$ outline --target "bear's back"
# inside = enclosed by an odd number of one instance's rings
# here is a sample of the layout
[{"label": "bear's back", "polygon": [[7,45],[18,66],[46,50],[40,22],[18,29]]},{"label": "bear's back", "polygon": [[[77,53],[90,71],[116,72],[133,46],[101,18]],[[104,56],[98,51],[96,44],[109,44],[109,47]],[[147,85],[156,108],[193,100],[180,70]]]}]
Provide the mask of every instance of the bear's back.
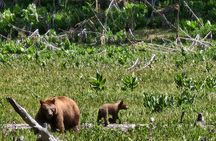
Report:
[{"label": "bear's back", "polygon": [[118,105],[115,103],[105,103],[107,104],[103,104],[99,109],[99,110],[104,112],[108,111],[109,114],[115,114],[118,110]]},{"label": "bear's back", "polygon": [[75,111],[79,113],[80,113],[79,110],[77,103],[73,100],[65,96],[58,96],[53,98],[55,98],[55,105],[64,110],[67,110],[68,112],[68,109]]}]

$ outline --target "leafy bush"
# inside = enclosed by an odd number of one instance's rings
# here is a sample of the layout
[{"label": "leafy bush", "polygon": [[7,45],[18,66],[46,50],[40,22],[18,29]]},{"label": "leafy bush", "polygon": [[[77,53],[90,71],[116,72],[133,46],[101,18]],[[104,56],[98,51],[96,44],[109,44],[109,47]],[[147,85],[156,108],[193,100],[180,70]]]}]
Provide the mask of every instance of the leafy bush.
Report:
[{"label": "leafy bush", "polygon": [[28,9],[23,9],[22,12],[23,20],[28,24],[34,25],[39,22],[39,19],[37,11],[36,6],[35,4],[31,4],[26,8]]},{"label": "leafy bush", "polygon": [[187,1],[189,5],[193,10],[193,11],[201,17],[205,18],[203,19],[208,19],[215,22],[215,18],[214,18],[216,14],[216,8],[215,10],[216,4],[214,0],[204,1],[206,2],[199,0],[189,0],[191,1]]},{"label": "leafy bush", "polygon": [[132,90],[134,90],[138,85],[138,77],[136,77],[133,73],[132,76],[127,76],[124,78],[122,80],[124,87],[123,85],[123,90],[127,89],[128,88]]},{"label": "leafy bush", "polygon": [[206,87],[204,88],[211,89],[213,88],[216,89],[216,75],[214,76],[209,76],[205,79],[203,85]]},{"label": "leafy bush", "polygon": [[212,60],[216,61],[216,47],[212,47],[206,52],[206,56],[210,58]]},{"label": "leafy bush", "polygon": [[194,101],[195,97],[196,96],[192,94],[187,90],[183,90],[183,91],[177,98],[177,106],[181,106],[183,104],[192,104]]},{"label": "leafy bush", "polygon": [[142,26],[146,25],[146,19],[145,17],[147,12],[147,8],[144,4],[140,4],[130,3],[131,4],[127,4],[123,9],[116,9],[112,8],[111,11],[109,8],[109,12],[105,14],[107,15],[105,23],[114,33],[124,29],[126,26],[126,24],[128,24],[133,28],[144,27]]},{"label": "leafy bush", "polygon": [[185,29],[193,35],[195,35],[200,34],[203,38],[207,33],[212,32],[213,38],[216,34],[216,26],[215,24],[211,24],[210,20],[209,22],[208,20],[207,22],[203,24],[203,26],[200,25],[199,22],[190,20],[187,20],[183,22],[183,25]]},{"label": "leafy bush", "polygon": [[104,77],[104,80],[102,74],[100,74],[97,70],[96,75],[96,77],[91,77],[90,81],[89,81],[91,88],[95,89],[96,91],[100,90],[104,90],[105,88],[105,84],[106,80]]},{"label": "leafy bush", "polygon": [[67,29],[71,27],[72,26],[76,26],[74,25],[80,22],[93,15],[93,12],[91,12],[91,8],[87,6],[83,5],[84,6],[75,7],[77,6],[71,6],[64,9],[58,11],[55,15],[54,19],[55,27],[57,27],[59,29]]},{"label": "leafy bush", "polygon": [[182,74],[177,74],[174,78],[174,80],[176,84],[177,88],[187,88],[191,90],[195,90],[199,89],[200,86],[198,82],[195,80],[191,78],[188,78],[186,74],[184,73],[180,73]]},{"label": "leafy bush", "polygon": [[151,111],[156,112],[160,112],[164,110],[165,108],[169,107],[174,106],[174,97],[165,95],[158,94],[156,95],[152,94],[144,93],[144,106],[150,109]]},{"label": "leafy bush", "polygon": [[8,9],[9,10],[5,10],[2,14],[0,11],[0,32],[2,33],[6,33],[7,32],[9,27],[11,26],[9,25],[13,23],[15,18],[15,14],[13,13]]}]

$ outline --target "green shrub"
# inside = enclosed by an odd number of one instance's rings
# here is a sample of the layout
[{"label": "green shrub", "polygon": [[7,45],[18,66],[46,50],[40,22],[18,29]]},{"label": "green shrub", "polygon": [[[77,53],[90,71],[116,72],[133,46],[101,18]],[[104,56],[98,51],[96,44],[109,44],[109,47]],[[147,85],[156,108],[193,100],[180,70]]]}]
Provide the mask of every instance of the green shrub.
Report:
[{"label": "green shrub", "polygon": [[89,82],[91,87],[92,88],[96,90],[96,91],[100,90],[104,90],[105,88],[105,84],[106,80],[107,79],[103,78],[102,74],[100,74],[97,70],[96,75],[96,77],[91,77]]},{"label": "green shrub", "polygon": [[186,74],[184,73],[180,73],[182,74],[177,74],[174,78],[174,80],[176,84],[177,88],[187,88],[191,90],[198,90],[200,87],[200,83],[195,80],[192,78],[188,78]]},{"label": "green shrub", "polygon": [[8,29],[12,26],[10,25],[13,24],[15,19],[15,14],[13,13],[8,9],[6,10],[2,13],[0,11],[0,33],[8,33],[6,32],[10,30]]},{"label": "green shrub", "polygon": [[131,90],[134,90],[138,85],[138,77],[137,77],[133,74],[130,76],[126,76],[126,77],[122,79],[123,85],[124,85],[122,89],[124,90],[128,88]]},{"label": "green shrub", "polygon": [[165,108],[169,107],[174,106],[175,101],[174,98],[174,97],[166,95],[156,94],[149,94],[144,92],[144,106],[148,108],[153,112],[160,112],[164,110]]},{"label": "green shrub", "polygon": [[[216,25],[211,23],[212,22],[208,21],[201,26],[199,22],[197,21],[187,20],[183,22],[183,26],[185,29],[186,30],[189,32],[190,32],[190,34],[194,35],[194,36],[198,34],[202,36],[200,37],[203,37],[210,32],[212,32],[213,37],[213,39],[216,34]],[[200,20],[201,22],[202,24],[202,19]]]},{"label": "green shrub", "polygon": [[195,95],[190,92],[187,90],[183,90],[183,91],[177,98],[177,106],[181,106],[183,104],[192,104],[193,103],[195,99]]},{"label": "green shrub", "polygon": [[110,29],[114,33],[124,29],[125,28],[127,24],[131,26],[131,28],[136,29],[134,28],[144,27],[145,24],[146,26],[146,18],[145,18],[147,11],[147,7],[143,4],[128,3],[123,9],[117,9],[113,8],[106,11],[107,12],[106,15],[108,17],[105,17],[106,19],[105,23]]}]

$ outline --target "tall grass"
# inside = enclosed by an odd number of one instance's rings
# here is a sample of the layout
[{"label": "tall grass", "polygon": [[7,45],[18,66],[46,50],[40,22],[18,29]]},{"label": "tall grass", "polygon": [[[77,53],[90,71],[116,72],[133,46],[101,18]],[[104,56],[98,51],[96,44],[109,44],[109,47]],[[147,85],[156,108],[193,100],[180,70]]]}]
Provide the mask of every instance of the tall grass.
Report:
[{"label": "tall grass", "polygon": [[[82,129],[79,135],[69,131],[65,134],[53,133],[62,140],[78,140],[82,141],[97,140],[134,140],[138,141],[151,139],[156,140],[198,140],[202,137],[206,137],[210,140],[215,140],[215,133],[211,133],[208,129],[199,128],[194,126],[194,122],[199,111],[204,114],[207,124],[215,129],[216,121],[215,111],[216,107],[216,98],[215,94],[216,86],[209,88],[205,87],[201,89],[193,90],[187,90],[192,94],[196,94],[195,100],[192,104],[188,104],[169,106],[158,112],[153,111],[149,108],[144,106],[144,94],[155,94],[172,96],[176,98],[181,94],[182,90],[176,86],[175,77],[179,74],[186,73],[188,77],[201,83],[204,81],[207,76],[211,78],[216,75],[215,62],[211,54],[211,50],[207,51],[202,54],[206,60],[199,59],[194,53],[188,53],[185,57],[180,53],[171,53],[167,54],[149,51],[144,51],[128,47],[122,47],[108,46],[99,48],[95,47],[91,52],[87,52],[85,47],[75,47],[69,51],[60,50],[55,52],[49,51],[40,52],[38,57],[33,56],[30,60],[28,54],[15,56],[9,55],[6,62],[0,63],[0,125],[10,123],[22,123],[24,122],[13,109],[5,99],[6,95],[12,97],[21,105],[34,117],[39,107],[39,100],[51,96],[64,95],[74,99],[78,104],[81,111],[81,123],[91,123],[96,126],[90,129]],[[129,110],[120,112],[120,117],[123,122],[139,124],[148,124],[150,116],[155,118],[155,128],[151,131],[146,127],[141,127],[125,132],[118,130],[114,130],[106,129],[96,124],[97,111],[100,105],[107,102],[114,102],[123,99],[129,106]],[[131,66],[136,59],[140,57],[142,67],[150,58],[152,53],[156,53],[157,59],[151,66],[134,73],[138,80],[138,84],[133,90],[129,89],[121,89],[124,85],[123,81],[126,76],[131,76],[132,72],[127,71],[127,68]],[[29,130],[8,131],[7,129],[0,129],[0,140],[10,140],[14,137],[24,136],[25,140],[35,140],[35,135]],[[105,89],[97,91],[90,86],[91,77],[95,77],[97,70],[101,73],[106,80]],[[182,123],[179,123],[182,110],[186,113]],[[208,71],[206,71],[206,62],[210,63],[214,66]],[[177,59],[185,59],[180,66],[175,64]]]}]

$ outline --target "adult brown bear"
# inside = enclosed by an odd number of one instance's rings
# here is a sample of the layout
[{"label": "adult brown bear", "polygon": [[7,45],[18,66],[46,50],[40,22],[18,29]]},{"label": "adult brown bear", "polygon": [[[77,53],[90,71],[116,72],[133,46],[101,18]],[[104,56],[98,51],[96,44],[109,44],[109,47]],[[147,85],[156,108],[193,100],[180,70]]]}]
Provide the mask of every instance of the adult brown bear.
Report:
[{"label": "adult brown bear", "polygon": [[46,123],[50,125],[53,132],[54,131],[60,131],[62,134],[65,130],[72,129],[76,131],[79,131],[80,117],[80,111],[75,101],[65,96],[58,96],[54,97],[47,98],[44,100],[40,100],[40,108],[35,118],[38,123],[43,126]]}]

